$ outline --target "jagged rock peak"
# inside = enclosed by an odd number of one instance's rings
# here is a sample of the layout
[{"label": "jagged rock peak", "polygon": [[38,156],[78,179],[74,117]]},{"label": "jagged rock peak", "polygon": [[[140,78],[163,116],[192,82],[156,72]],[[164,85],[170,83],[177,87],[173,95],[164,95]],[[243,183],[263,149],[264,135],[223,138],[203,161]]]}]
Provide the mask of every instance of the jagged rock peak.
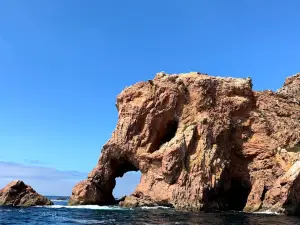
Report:
[{"label": "jagged rock peak", "polygon": [[296,103],[300,104],[300,73],[299,73],[287,78],[285,82],[283,87],[277,91],[277,93],[284,97],[288,98],[292,101]]}]

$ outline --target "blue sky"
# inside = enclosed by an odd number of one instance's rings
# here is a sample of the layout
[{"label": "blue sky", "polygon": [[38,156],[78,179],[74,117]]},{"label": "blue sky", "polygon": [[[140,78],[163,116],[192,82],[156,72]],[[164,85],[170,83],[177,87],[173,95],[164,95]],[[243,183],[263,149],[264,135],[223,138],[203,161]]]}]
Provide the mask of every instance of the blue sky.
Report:
[{"label": "blue sky", "polygon": [[[0,173],[0,186],[19,176],[43,194],[70,194],[73,185],[84,177],[96,165],[102,146],[109,138],[117,122],[117,113],[115,105],[116,96],[123,88],[139,81],[151,79],[158,72],[163,71],[171,73],[198,71],[214,75],[238,77],[253,77],[254,89],[277,89],[282,86],[286,76],[299,72],[300,46],[299,42],[300,26],[298,15],[299,1],[263,0],[231,0],[227,1],[215,0],[153,0],[149,1],[131,0],[88,1],[76,0],[17,0],[13,1],[5,0],[0,2],[0,166],[8,174]],[[138,173],[130,174],[117,186],[116,195],[120,195],[130,192],[139,179]],[[39,182],[41,175],[37,171],[44,171],[45,179]]]}]

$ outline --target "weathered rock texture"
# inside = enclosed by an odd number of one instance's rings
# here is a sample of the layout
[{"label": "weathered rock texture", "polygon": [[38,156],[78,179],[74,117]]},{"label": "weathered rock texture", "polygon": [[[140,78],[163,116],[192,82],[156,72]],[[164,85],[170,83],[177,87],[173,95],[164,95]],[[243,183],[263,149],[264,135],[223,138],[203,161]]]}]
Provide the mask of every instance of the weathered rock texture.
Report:
[{"label": "weathered rock texture", "polygon": [[13,181],[0,191],[0,205],[3,206],[3,205],[8,206],[23,206],[27,207],[32,206],[49,205],[53,205],[53,203],[47,198],[39,194],[29,186],[23,183],[25,182],[18,180],[14,181]]},{"label": "weathered rock texture", "polygon": [[171,75],[160,73],[152,80],[138,83],[125,89],[117,98],[117,107],[119,114],[118,124],[110,139],[104,146],[97,167],[89,174],[88,179],[75,186],[69,204],[108,204],[114,202],[113,191],[116,177],[122,177],[125,172],[141,170],[142,175],[141,180],[134,193],[126,198],[121,204],[129,207],[147,205],[163,205],[172,206],[180,210],[224,210],[229,209],[251,211],[270,210],[294,215],[300,211],[300,141],[300,74],[288,78],[283,88],[276,92],[269,91],[257,92],[252,91],[252,82],[250,78],[244,79],[213,77],[198,73]]}]

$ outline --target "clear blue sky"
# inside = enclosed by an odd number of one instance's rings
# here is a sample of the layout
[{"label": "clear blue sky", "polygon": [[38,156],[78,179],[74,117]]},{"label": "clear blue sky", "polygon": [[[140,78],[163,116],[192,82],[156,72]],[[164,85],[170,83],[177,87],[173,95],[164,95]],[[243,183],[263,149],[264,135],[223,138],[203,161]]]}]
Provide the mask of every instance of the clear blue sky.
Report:
[{"label": "clear blue sky", "polygon": [[[170,73],[198,71],[214,75],[240,77],[252,76],[255,89],[277,89],[283,84],[285,77],[300,71],[300,45],[299,41],[300,31],[299,14],[300,2],[295,0],[228,0],[153,0],[149,1],[133,0],[42,0],[2,0],[0,4],[0,120],[0,185],[18,177],[23,178],[32,184],[38,191],[48,194],[70,194],[73,184],[84,177],[96,165],[102,145],[108,140],[117,122],[117,111],[115,105],[116,96],[125,87],[140,81],[153,78],[156,72],[164,71]],[[116,195],[131,191],[130,182],[136,183],[139,176],[135,174],[122,182],[128,188],[121,188]],[[43,172],[45,177],[40,182]]]}]

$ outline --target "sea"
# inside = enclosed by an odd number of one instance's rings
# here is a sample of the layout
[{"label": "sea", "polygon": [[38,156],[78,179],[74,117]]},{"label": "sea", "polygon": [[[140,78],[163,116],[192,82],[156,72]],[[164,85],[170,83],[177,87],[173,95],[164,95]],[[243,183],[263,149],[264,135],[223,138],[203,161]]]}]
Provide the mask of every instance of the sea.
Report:
[{"label": "sea", "polygon": [[237,212],[200,213],[184,212],[179,212],[171,208],[161,207],[144,207],[132,209],[126,209],[115,206],[67,206],[67,199],[61,199],[61,197],[49,196],[50,199],[54,202],[53,206],[22,208],[4,207],[0,207],[0,224],[7,225],[44,225],[53,224],[57,225],[76,224],[99,224],[110,225],[114,224],[127,225],[157,225],[183,225],[187,224],[214,225],[291,225],[296,224],[300,225],[300,218],[296,217],[272,214],[267,212],[256,214]]}]

